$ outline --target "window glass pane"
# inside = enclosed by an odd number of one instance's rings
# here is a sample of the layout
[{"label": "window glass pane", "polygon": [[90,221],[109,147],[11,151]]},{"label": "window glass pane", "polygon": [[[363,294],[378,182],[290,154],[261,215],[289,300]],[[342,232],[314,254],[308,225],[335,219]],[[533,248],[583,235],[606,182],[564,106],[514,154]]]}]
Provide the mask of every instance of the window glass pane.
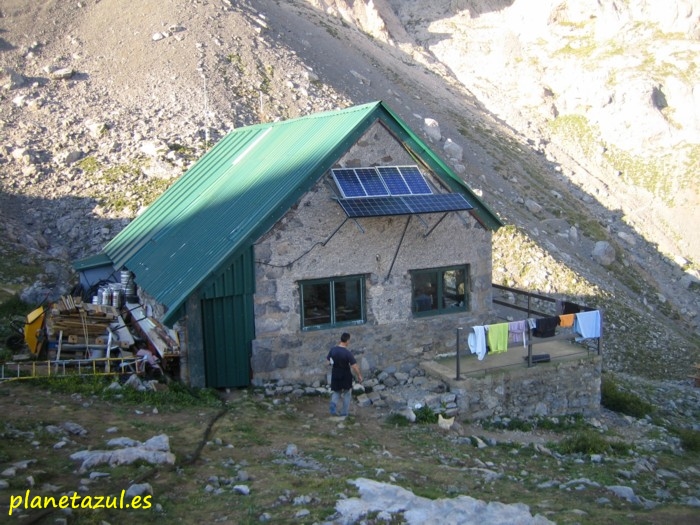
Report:
[{"label": "window glass pane", "polygon": [[302,285],[303,304],[303,322],[304,326],[310,326],[331,323],[331,304],[330,283],[320,283],[316,284],[306,284]]},{"label": "window glass pane", "polygon": [[337,281],[334,283],[335,301],[335,322],[356,321],[362,319],[361,298],[361,279],[344,281]]},{"label": "window glass pane", "polygon": [[300,282],[301,306],[301,321],[302,329],[317,329],[334,327],[340,325],[364,323],[365,317],[364,292],[364,276],[355,276],[353,277],[342,277],[337,279],[315,280],[311,282]]},{"label": "window glass pane", "polygon": [[465,306],[465,271],[460,269],[461,270],[448,270],[443,272],[443,308],[453,308],[457,307],[461,308]]},{"label": "window glass pane", "polygon": [[411,272],[412,282],[412,311],[420,315],[450,313],[457,309],[462,310],[467,310],[469,304],[468,275],[468,266],[428,270],[420,270]]},{"label": "window glass pane", "polygon": [[421,272],[413,275],[413,308],[414,312],[422,312],[434,310],[438,309],[438,276],[437,272]]}]

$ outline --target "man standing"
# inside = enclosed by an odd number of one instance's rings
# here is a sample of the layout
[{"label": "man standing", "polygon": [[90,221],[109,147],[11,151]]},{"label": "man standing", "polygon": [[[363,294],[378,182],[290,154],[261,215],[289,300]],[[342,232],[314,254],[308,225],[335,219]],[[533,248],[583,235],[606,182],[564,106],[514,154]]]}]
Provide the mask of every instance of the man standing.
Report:
[{"label": "man standing", "polygon": [[[350,338],[350,333],[343,333],[338,344],[331,348],[327,356],[327,360],[332,367],[331,378],[331,391],[330,412],[331,416],[348,416],[352,390],[353,372],[358,382],[362,382],[362,374],[354,356],[347,348]],[[342,398],[343,404],[339,415],[337,409],[338,404]]]}]

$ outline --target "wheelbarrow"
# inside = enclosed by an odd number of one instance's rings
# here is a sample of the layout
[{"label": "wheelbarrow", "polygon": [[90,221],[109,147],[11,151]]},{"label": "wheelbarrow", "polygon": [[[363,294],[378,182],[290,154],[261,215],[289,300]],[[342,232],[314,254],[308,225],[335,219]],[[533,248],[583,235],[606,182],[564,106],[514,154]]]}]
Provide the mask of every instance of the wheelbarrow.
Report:
[{"label": "wheelbarrow", "polygon": [[9,336],[6,342],[8,348],[14,351],[18,351],[25,350],[25,344],[33,358],[37,358],[44,348],[47,341],[44,324],[46,311],[45,306],[40,306],[28,314],[24,320],[18,319],[10,321],[10,326],[16,333]]}]

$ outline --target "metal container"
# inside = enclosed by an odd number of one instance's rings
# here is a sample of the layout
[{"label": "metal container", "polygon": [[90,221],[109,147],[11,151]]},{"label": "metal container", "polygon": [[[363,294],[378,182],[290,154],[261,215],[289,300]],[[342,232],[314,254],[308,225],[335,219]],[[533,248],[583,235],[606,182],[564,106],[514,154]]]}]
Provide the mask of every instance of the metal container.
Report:
[{"label": "metal container", "polygon": [[123,299],[128,302],[134,302],[138,301],[136,291],[136,287],[133,276],[133,272],[126,270],[122,270],[120,275],[121,283],[121,288],[123,291]]},{"label": "metal container", "polygon": [[112,293],[111,289],[108,287],[102,290],[101,295],[102,298],[101,303],[103,305],[111,305],[112,297]]},{"label": "metal container", "polygon": [[122,270],[120,274],[120,278],[121,282],[123,288],[126,288],[129,282],[133,280],[133,277],[131,272],[127,270]]},{"label": "metal container", "polygon": [[116,308],[120,308],[122,304],[121,289],[115,287],[112,291],[112,305]]}]

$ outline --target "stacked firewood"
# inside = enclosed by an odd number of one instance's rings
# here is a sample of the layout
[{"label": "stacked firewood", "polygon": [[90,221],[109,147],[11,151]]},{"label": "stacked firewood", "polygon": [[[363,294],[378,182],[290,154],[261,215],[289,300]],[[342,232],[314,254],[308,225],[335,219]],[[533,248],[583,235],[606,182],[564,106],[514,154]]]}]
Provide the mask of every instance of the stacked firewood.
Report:
[{"label": "stacked firewood", "polygon": [[104,345],[110,326],[118,326],[120,317],[119,312],[115,307],[107,305],[97,305],[83,302],[80,297],[62,296],[49,310],[46,321],[46,330],[50,341],[57,341],[60,335],[63,343],[93,345]]}]

